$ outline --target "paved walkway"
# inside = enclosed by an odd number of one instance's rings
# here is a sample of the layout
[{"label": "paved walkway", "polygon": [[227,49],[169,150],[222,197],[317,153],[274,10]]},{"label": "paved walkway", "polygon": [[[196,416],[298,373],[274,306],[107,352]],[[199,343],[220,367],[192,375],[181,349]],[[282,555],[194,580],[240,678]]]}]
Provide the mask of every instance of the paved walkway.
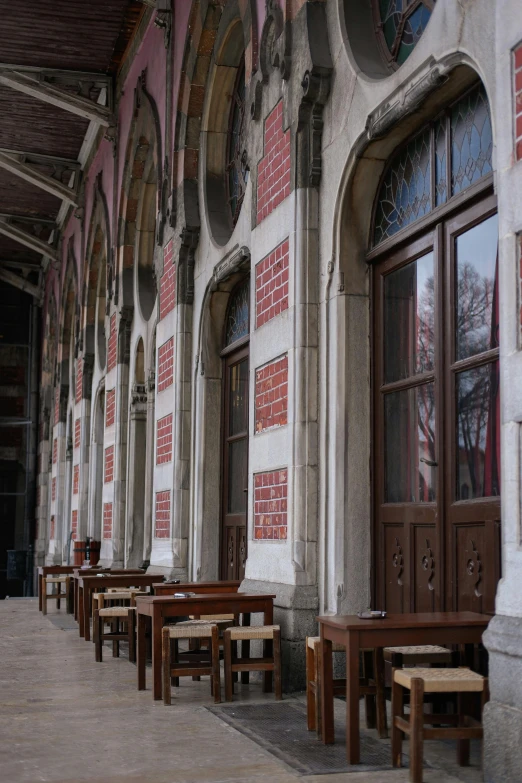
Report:
[{"label": "paved walkway", "polygon": [[[150,690],[138,693],[135,682],[135,668],[124,659],[113,659],[108,648],[103,664],[95,664],[93,645],[80,639],[68,617],[52,609],[46,618],[38,612],[36,599],[12,599],[0,602],[0,779],[2,783],[35,783],[40,780],[55,783],[78,783],[83,780],[104,783],[242,783],[295,783],[300,776],[276,758],[204,708],[210,704],[208,678],[197,684],[187,680],[171,707],[152,701]],[[383,772],[337,774],[305,777],[306,783],[397,783],[408,780],[407,769]],[[476,783],[482,779],[478,769],[442,771],[448,768],[446,759],[439,769],[426,770],[425,783]],[[265,700],[258,686],[252,685],[242,699]]]}]

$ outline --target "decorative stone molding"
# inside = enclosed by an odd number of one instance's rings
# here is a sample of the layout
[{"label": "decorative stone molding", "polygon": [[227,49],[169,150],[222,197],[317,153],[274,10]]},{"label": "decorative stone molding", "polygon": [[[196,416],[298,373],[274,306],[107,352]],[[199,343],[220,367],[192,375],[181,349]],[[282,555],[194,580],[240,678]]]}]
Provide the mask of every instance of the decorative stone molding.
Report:
[{"label": "decorative stone molding", "polygon": [[415,111],[426,99],[429,94],[447,81],[448,77],[448,67],[440,65],[431,65],[430,69],[418,81],[403,88],[391,98],[380,104],[368,117],[366,125],[367,139],[371,141],[385,136],[391,127]]},{"label": "decorative stone molding", "polygon": [[140,411],[145,413],[148,400],[147,385],[143,384],[135,383],[132,388],[131,400],[131,404],[134,412],[138,412]]},{"label": "decorative stone molding", "polygon": [[167,50],[169,46],[172,26],[171,0],[157,0],[157,12],[154,21],[154,25],[160,29],[162,29],[164,34],[164,45]]},{"label": "decorative stone molding", "polygon": [[69,399],[69,385],[60,385],[59,411],[59,422],[66,422],[67,416],[67,411]]},{"label": "decorative stone molding", "polygon": [[130,353],[131,333],[134,311],[134,307],[130,305],[126,305],[121,307],[120,316],[118,338],[118,363],[129,365],[130,359]]},{"label": "decorative stone molding", "polygon": [[199,228],[191,227],[185,227],[180,235],[181,239],[181,243],[179,251],[177,274],[177,301],[181,304],[192,304],[194,296],[194,275],[195,253],[199,239]]},{"label": "decorative stone molding", "polygon": [[90,400],[92,395],[92,383],[94,367],[94,354],[90,353],[86,353],[83,357],[83,365],[82,388],[82,398]]},{"label": "decorative stone molding", "polygon": [[149,375],[147,381],[147,393],[149,394],[153,394],[155,390],[156,386],[156,374],[154,370],[150,370]]},{"label": "decorative stone molding", "polygon": [[259,60],[262,79],[252,82],[250,113],[252,121],[260,120],[263,85],[268,84],[270,72],[276,68],[279,72],[282,79],[287,81],[290,77],[292,54],[292,26],[290,21],[285,22],[281,8],[278,0],[266,0],[266,13],[260,41]]},{"label": "decorative stone molding", "polygon": [[220,283],[236,273],[242,271],[246,271],[250,269],[250,252],[247,247],[243,246],[233,250],[231,254],[222,259],[214,268],[210,285],[210,291],[215,291]]},{"label": "decorative stone molding", "polygon": [[326,14],[323,4],[307,3],[306,10],[307,35],[311,67],[306,70],[301,84],[303,92],[298,117],[298,154],[297,187],[317,187],[320,182],[322,170],[322,148],[323,110],[329,95],[331,76],[333,69],[328,40]]}]

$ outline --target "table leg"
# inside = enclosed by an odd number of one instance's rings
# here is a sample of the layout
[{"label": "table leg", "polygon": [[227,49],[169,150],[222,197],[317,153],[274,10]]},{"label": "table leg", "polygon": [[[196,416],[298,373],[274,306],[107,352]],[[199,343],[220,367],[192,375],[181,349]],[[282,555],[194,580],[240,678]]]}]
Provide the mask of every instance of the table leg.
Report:
[{"label": "table leg", "polygon": [[[273,599],[270,599],[265,606],[264,615],[264,625],[273,625]],[[263,692],[268,693],[272,692],[273,676],[273,671],[265,671],[263,677]],[[263,653],[264,657],[273,657],[273,644],[272,640],[263,640]]]},{"label": "table leg", "polygon": [[85,586],[83,590],[83,607],[84,629],[84,638],[86,641],[90,641],[90,620],[91,598],[91,591],[89,587]]},{"label": "table leg", "polygon": [[151,635],[152,639],[152,666],[153,688],[153,696],[154,700],[158,700],[162,699],[162,618],[159,607],[154,606],[153,610]]},{"label": "table leg", "polygon": [[77,609],[79,628],[79,636],[82,637],[84,636],[84,625],[83,602],[83,587],[78,587],[77,600]]},{"label": "table leg", "polygon": [[[346,657],[346,745],[347,759],[349,764],[360,764],[359,724],[359,633],[348,630],[347,634]],[[323,687],[325,687],[325,681],[323,678]]]},{"label": "table leg", "polygon": [[74,617],[77,622],[79,622],[79,599],[78,580],[74,578]]},{"label": "table leg", "polygon": [[38,577],[38,591],[39,607],[39,611],[42,611],[42,582],[43,578],[41,574],[39,574]]},{"label": "table leg", "polygon": [[333,680],[332,642],[323,636],[323,629],[321,625],[320,671],[320,681],[322,692],[320,696],[322,732],[322,741],[326,744],[333,744],[335,739],[334,730]]},{"label": "table leg", "polygon": [[146,686],[146,615],[139,613],[137,615],[137,682],[138,690],[145,690]]}]

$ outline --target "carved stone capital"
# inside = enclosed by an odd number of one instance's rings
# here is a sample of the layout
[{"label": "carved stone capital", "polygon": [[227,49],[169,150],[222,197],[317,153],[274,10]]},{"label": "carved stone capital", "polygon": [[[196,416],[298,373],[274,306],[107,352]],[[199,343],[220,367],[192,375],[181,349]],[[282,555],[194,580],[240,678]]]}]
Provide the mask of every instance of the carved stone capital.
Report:
[{"label": "carved stone capital", "polygon": [[147,404],[148,400],[147,388],[146,384],[141,384],[135,383],[132,388],[131,399],[131,404],[135,412],[141,412],[146,413]]},{"label": "carved stone capital", "polygon": [[130,353],[131,333],[134,310],[133,306],[128,305],[122,307],[120,311],[119,329],[118,336],[118,363],[129,365],[130,359]]},{"label": "carved stone capital", "polygon": [[192,304],[194,296],[194,275],[195,253],[199,240],[199,236],[200,232],[199,227],[185,227],[180,235],[181,239],[181,243],[179,251],[177,282],[178,303],[185,304]]},{"label": "carved stone capital", "polygon": [[87,399],[91,399],[92,393],[92,382],[94,366],[94,354],[90,353],[86,353],[83,357],[83,365],[82,388],[82,398]]},{"label": "carved stone capital", "polygon": [[67,412],[69,397],[69,385],[60,385],[59,411],[59,422],[66,422],[67,416]]}]

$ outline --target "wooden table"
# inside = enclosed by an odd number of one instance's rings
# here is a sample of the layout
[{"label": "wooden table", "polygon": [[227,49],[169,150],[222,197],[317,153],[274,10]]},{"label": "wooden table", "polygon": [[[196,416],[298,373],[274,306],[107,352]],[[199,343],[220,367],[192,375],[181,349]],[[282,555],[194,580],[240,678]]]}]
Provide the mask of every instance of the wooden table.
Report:
[{"label": "wooden table", "polygon": [[71,588],[73,595],[73,608],[75,620],[79,622],[78,580],[78,576],[95,575],[99,573],[108,574],[144,574],[145,570],[140,568],[118,569],[112,569],[109,567],[99,567],[95,566],[90,568],[83,568],[76,565],[73,570],[73,574],[71,582]]},{"label": "wooden table", "polygon": [[466,645],[466,654],[468,661],[473,652],[473,645],[480,643],[482,635],[490,620],[490,616],[472,612],[439,612],[431,613],[392,614],[383,619],[371,620],[362,620],[355,616],[323,616],[317,618],[320,626],[321,646],[322,718],[322,738],[324,743],[334,743],[332,641],[346,646],[346,745],[348,764],[360,764],[359,707],[359,653],[361,649],[409,645]]},{"label": "wooden table", "polygon": [[[136,598],[137,628],[137,667],[138,689],[143,691],[146,686],[146,651],[145,640],[146,628],[149,618],[152,625],[152,663],[153,697],[156,701],[162,698],[162,653],[161,634],[165,619],[172,617],[185,617],[189,615],[228,614],[244,614],[244,624],[249,624],[250,613],[264,613],[263,625],[273,625],[273,601],[275,595],[232,593],[221,593],[219,594],[201,594],[188,598],[176,598],[172,596],[145,596]],[[272,682],[272,672],[264,672],[265,689],[270,691]],[[272,640],[264,640],[264,658],[271,655]]]},{"label": "wooden table", "polygon": [[158,576],[149,574],[139,573],[131,573],[127,572],[118,574],[111,572],[102,576],[92,575],[83,575],[79,574],[77,578],[79,635],[84,637],[86,641],[90,641],[90,623],[92,599],[92,593],[103,589],[117,587],[148,587],[152,588],[153,583],[157,580]]},{"label": "wooden table", "polygon": [[74,566],[60,565],[56,565],[52,566],[38,566],[38,588],[39,610],[42,611],[42,600],[44,580],[45,577],[55,575],[60,576],[73,574],[73,570]]},{"label": "wooden table", "polygon": [[218,581],[172,584],[163,582],[153,584],[154,595],[172,595],[177,592],[184,592],[189,591],[201,594],[232,593],[237,593],[241,582],[236,580]]}]

